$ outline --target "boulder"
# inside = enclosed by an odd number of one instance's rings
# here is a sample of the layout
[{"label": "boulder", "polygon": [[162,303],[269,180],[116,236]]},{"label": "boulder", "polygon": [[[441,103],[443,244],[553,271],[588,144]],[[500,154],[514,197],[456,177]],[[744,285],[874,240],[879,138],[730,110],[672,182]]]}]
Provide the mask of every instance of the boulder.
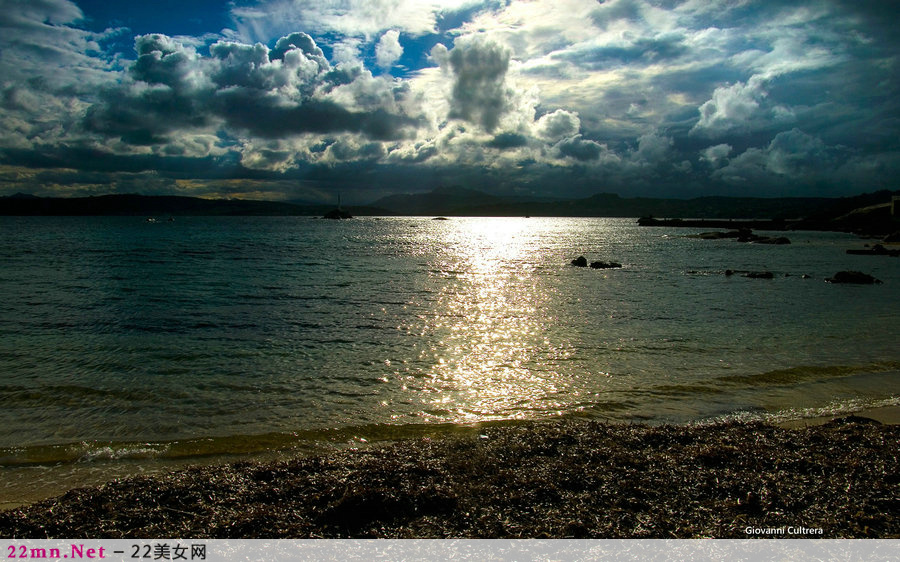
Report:
[{"label": "boulder", "polygon": [[826,279],[827,282],[832,283],[866,284],[879,284],[883,282],[870,275],[856,271],[839,271],[831,278]]},{"label": "boulder", "polygon": [[586,258],[583,256],[579,256],[579,257],[571,261],[571,265],[578,267],[587,267],[588,264]]},{"label": "boulder", "polygon": [[594,269],[602,269],[621,268],[622,264],[615,262],[610,262],[596,261],[590,263],[590,267]]}]

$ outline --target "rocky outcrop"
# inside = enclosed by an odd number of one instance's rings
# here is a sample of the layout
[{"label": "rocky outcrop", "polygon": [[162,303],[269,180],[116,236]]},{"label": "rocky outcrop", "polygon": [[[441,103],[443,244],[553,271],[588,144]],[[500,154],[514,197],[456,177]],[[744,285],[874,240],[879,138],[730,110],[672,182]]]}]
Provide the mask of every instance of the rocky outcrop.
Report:
[{"label": "rocky outcrop", "polygon": [[831,278],[826,279],[827,282],[832,283],[863,284],[881,284],[882,282],[870,275],[857,271],[839,271]]},{"label": "rocky outcrop", "polygon": [[574,259],[571,261],[571,265],[578,267],[587,267],[588,263],[586,258],[583,256],[579,256],[578,258]]},{"label": "rocky outcrop", "polygon": [[882,244],[877,244],[870,248],[860,250],[856,249],[850,249],[846,251],[847,254],[858,255],[878,255],[894,257],[900,256],[900,249],[893,250],[885,248]]},{"label": "rocky outcrop", "polygon": [[783,236],[777,237],[771,237],[756,235],[748,228],[742,228],[737,230],[704,232],[694,235],[687,236],[687,238],[693,238],[707,240],[736,239],[738,242],[763,244],[782,245],[791,243],[789,239]]},{"label": "rocky outcrop", "polygon": [[[622,268],[622,264],[617,262],[594,261],[589,264],[591,269],[605,269]],[[584,256],[580,256],[570,262],[572,266],[581,267],[588,267],[588,261]]]}]

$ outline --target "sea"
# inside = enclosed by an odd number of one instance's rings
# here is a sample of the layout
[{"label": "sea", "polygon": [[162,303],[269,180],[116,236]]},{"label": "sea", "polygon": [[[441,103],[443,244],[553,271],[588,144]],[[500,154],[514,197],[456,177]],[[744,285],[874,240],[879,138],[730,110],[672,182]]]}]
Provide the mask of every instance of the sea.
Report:
[{"label": "sea", "polygon": [[[697,230],[638,226],[633,218],[496,218],[366,217],[337,221],[308,217],[178,217],[147,222],[144,217],[0,217],[0,509],[62,493],[69,488],[197,464],[262,460],[460,432],[477,432],[486,425],[575,417],[618,423],[702,424],[725,420],[783,421],[900,404],[900,259],[846,254],[871,242],[846,233],[790,231],[788,246],[693,238]],[[874,285],[833,284],[824,281],[840,270],[860,270],[883,281]],[[594,269],[570,265],[577,256],[621,264],[622,268]],[[745,272],[772,272],[771,279],[745,277]]]}]

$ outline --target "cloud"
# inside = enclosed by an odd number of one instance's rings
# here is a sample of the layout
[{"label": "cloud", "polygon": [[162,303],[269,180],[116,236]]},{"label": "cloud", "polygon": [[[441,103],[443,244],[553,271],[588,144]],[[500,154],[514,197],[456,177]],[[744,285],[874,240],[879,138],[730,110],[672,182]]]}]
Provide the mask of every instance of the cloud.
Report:
[{"label": "cloud", "polygon": [[732,146],[723,143],[709,147],[700,151],[700,158],[714,167],[718,167],[729,155],[733,150]]},{"label": "cloud", "polygon": [[528,137],[517,133],[505,132],[494,136],[486,145],[486,146],[503,150],[507,149],[524,147],[528,145]]},{"label": "cloud", "polygon": [[637,139],[638,143],[638,147],[634,154],[636,159],[643,162],[653,164],[667,161],[671,153],[674,142],[672,138],[665,136],[661,136],[654,132],[642,135]]},{"label": "cloud", "polygon": [[586,161],[597,160],[604,150],[603,146],[595,141],[583,139],[580,134],[560,141],[555,148],[564,156],[570,157],[580,161]]},{"label": "cloud", "polygon": [[571,137],[578,133],[580,129],[580,119],[576,113],[559,109],[551,113],[542,116],[535,124],[535,131],[537,136],[542,139],[549,142],[554,142],[567,137]]},{"label": "cloud", "polygon": [[399,31],[395,30],[389,30],[382,35],[376,47],[376,60],[379,67],[385,68],[389,68],[403,55],[403,49],[399,41]]},{"label": "cloud", "polygon": [[716,170],[713,176],[732,184],[740,184],[757,189],[764,189],[766,185],[781,189],[790,182],[816,183],[825,180],[837,167],[838,160],[834,156],[835,151],[830,151],[821,139],[795,128],[788,131],[778,133],[765,148],[749,148],[741,154],[730,159],[727,165]]},{"label": "cloud", "polygon": [[641,7],[639,3],[633,0],[611,0],[606,2],[601,2],[601,5],[594,9],[591,15],[592,22],[599,28],[606,29],[612,24],[622,20],[631,21],[641,18]]},{"label": "cloud", "polygon": [[88,109],[84,123],[87,130],[116,137],[133,144],[153,144],[166,142],[169,134],[177,130],[223,127],[262,138],[273,139],[309,133],[355,132],[373,139],[394,140],[404,137],[404,129],[415,126],[415,119],[401,112],[403,93],[389,82],[373,80],[369,71],[331,67],[313,40],[307,34],[295,33],[279,39],[272,51],[260,43],[249,45],[230,41],[220,41],[210,46],[208,58],[201,56],[193,47],[159,34],[138,37],[135,42],[138,57],[128,70],[134,81],[104,91],[102,101]]},{"label": "cloud", "polygon": [[[452,92],[450,117],[462,119],[479,125],[488,132],[493,131],[497,126],[503,113],[509,109],[508,98],[510,94],[505,79],[509,66],[510,52],[498,44],[475,37],[467,40],[460,40],[448,54],[448,61],[454,80]],[[439,49],[432,50],[432,56],[438,59],[444,54]]]},{"label": "cloud", "polygon": [[392,28],[415,36],[435,32],[440,12],[462,8],[473,3],[468,0],[264,0],[254,3],[235,5],[230,11],[238,37],[247,42],[263,41],[270,37],[293,30],[300,29],[313,33],[335,33],[347,36],[371,37]]},{"label": "cloud", "polygon": [[758,128],[763,128],[774,122],[784,123],[791,120],[792,112],[784,107],[770,104],[767,99],[768,94],[764,88],[765,79],[758,75],[753,75],[747,83],[738,82],[729,86],[716,88],[711,98],[699,107],[700,118],[690,132],[714,138],[736,130],[749,131]]},{"label": "cloud", "polygon": [[[256,193],[280,182],[350,183],[380,190],[454,181],[488,188],[586,194],[598,186],[628,194],[782,193],[850,192],[869,186],[892,187],[900,162],[900,71],[887,7],[833,0],[805,3],[747,1],[555,0],[512,2],[501,0],[252,0],[228,3],[232,28],[189,38],[153,33],[133,38],[134,51],[117,52],[131,38],[128,30],[87,31],[83,12],[69,0],[0,1],[0,165],[10,170],[5,189],[16,191],[15,178],[32,181],[42,173],[55,186],[82,179],[87,192],[112,183],[137,189],[142,180],[153,190],[189,189],[225,178],[256,182],[245,191],[235,185],[215,187],[222,193]],[[60,171],[68,165],[85,174],[54,174],[38,168]]]},{"label": "cloud", "polygon": [[382,143],[374,142],[365,142],[361,143],[351,138],[339,140],[328,147],[325,153],[325,160],[334,162],[361,161],[375,161],[379,160],[385,156],[386,152]]}]

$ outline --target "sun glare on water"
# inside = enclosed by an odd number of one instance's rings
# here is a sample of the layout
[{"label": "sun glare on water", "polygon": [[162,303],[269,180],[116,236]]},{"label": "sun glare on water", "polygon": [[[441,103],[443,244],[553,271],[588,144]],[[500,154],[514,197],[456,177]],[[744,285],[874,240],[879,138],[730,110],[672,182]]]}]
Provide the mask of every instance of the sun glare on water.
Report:
[{"label": "sun glare on water", "polygon": [[534,247],[532,233],[535,226],[529,219],[455,219],[440,233],[444,250],[432,266],[432,274],[440,288],[431,308],[420,317],[427,344],[420,352],[424,372],[424,392],[431,396],[427,410],[437,417],[450,417],[458,421],[474,421],[502,417],[527,417],[529,412],[553,410],[553,396],[560,391],[558,378],[548,360],[560,360],[572,351],[553,344],[545,333],[545,326],[554,320],[548,306],[554,290],[534,272],[539,266],[540,249]]}]

